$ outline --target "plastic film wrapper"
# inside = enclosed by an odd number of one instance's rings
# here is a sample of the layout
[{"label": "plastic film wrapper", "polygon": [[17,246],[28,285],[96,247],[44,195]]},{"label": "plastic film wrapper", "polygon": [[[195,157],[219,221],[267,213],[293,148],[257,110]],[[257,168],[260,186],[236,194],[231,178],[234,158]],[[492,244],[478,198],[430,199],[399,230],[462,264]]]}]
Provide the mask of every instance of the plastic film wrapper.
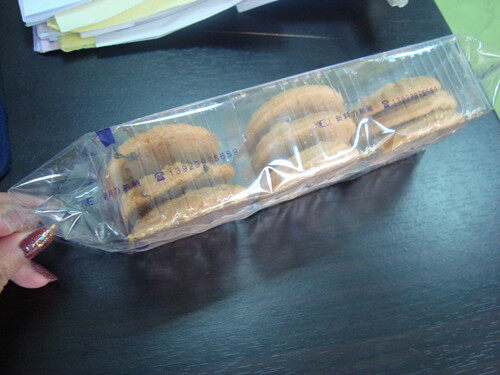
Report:
[{"label": "plastic film wrapper", "polygon": [[467,37],[449,36],[443,38],[343,63],[184,106],[84,135],[9,190],[10,208],[3,213],[3,219],[12,227],[26,226],[26,217],[52,228],[56,235],[77,243],[110,251],[141,251],[206,230],[222,223],[247,217],[259,210],[336,182],[350,178],[417,152],[462,128],[468,120],[478,117],[491,110],[499,88],[499,54],[486,50],[478,41]]}]

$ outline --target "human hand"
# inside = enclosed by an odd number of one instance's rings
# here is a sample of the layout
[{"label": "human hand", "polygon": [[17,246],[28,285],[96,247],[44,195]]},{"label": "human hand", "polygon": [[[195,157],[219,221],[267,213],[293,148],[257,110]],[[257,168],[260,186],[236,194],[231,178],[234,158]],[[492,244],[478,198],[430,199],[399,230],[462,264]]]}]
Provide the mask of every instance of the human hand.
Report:
[{"label": "human hand", "polygon": [[[0,217],[0,293],[9,280],[11,280],[18,285],[27,288],[38,288],[58,279],[58,278],[40,265],[31,260],[49,245],[55,237],[47,228],[39,228],[31,232],[10,230]],[[5,205],[9,199],[6,193],[0,193],[0,206]]]}]

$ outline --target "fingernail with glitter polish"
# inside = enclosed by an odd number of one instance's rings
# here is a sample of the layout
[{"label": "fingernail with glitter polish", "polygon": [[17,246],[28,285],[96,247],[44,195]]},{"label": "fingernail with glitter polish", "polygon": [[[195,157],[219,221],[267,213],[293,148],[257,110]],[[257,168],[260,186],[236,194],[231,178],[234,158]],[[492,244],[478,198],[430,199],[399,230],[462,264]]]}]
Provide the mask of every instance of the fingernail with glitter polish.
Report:
[{"label": "fingernail with glitter polish", "polygon": [[50,282],[58,280],[58,277],[39,264],[37,263],[32,262],[31,265],[34,270],[38,273],[47,278]]},{"label": "fingernail with glitter polish", "polygon": [[49,229],[45,228],[39,228],[30,234],[19,243],[19,246],[22,250],[26,258],[31,259],[38,255],[44,249],[54,240],[55,236],[51,233]]}]

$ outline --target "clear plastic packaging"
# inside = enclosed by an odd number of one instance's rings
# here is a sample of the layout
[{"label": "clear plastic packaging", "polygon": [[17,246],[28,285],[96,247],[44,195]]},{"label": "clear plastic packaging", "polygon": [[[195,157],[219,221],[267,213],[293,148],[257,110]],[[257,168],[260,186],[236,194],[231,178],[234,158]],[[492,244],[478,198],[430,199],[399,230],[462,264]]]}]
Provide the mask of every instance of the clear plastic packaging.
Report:
[{"label": "clear plastic packaging", "polygon": [[[163,112],[85,135],[10,189],[11,206],[3,218],[12,226],[20,226],[20,218],[34,217],[63,239],[109,251],[142,251],[197,233],[226,222],[247,217],[259,210],[336,182],[350,178],[417,152],[460,129],[467,121],[491,110],[492,106],[468,61],[485,51],[473,38],[449,36],[443,38],[335,65]],[[479,68],[485,72],[481,77],[498,88],[498,54],[488,52],[488,66]]]},{"label": "clear plastic packaging", "polygon": [[391,5],[393,7],[397,6],[401,8],[407,5],[409,1],[410,0],[387,0],[390,6]]}]

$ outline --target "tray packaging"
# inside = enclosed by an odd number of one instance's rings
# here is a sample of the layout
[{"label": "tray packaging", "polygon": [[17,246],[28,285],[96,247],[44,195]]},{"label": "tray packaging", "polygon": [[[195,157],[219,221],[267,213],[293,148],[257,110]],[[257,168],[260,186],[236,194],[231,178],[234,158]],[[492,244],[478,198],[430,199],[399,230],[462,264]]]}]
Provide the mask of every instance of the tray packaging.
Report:
[{"label": "tray packaging", "polygon": [[111,251],[135,252],[149,249],[208,229],[223,223],[247,217],[264,208],[337,182],[357,176],[420,151],[463,127],[468,120],[478,117],[491,110],[499,87],[499,54],[483,48],[480,42],[469,37],[452,35],[446,37],[327,67],[166,111],[84,135],[10,189],[10,208],[3,213],[3,219],[12,227],[25,226],[27,217],[51,228],[56,235],[79,244]]}]

